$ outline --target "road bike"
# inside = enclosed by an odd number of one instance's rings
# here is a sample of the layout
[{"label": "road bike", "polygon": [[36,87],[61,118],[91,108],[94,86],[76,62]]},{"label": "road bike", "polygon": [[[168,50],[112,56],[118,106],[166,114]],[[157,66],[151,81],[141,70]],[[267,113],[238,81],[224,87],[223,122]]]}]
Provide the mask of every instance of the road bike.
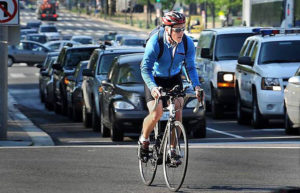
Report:
[{"label": "road bike", "polygon": [[[154,131],[154,135],[150,135],[149,139],[150,141],[149,150],[147,155],[140,155],[141,151],[139,145],[138,151],[139,163],[139,167],[142,180],[145,185],[151,185],[155,177],[158,165],[163,165],[163,169],[165,181],[168,188],[172,191],[178,191],[182,185],[184,181],[188,164],[188,140],[185,128],[181,122],[175,120],[175,114],[177,110],[175,110],[175,99],[179,97],[183,97],[186,95],[185,92],[188,87],[181,89],[179,85],[177,85],[170,90],[165,90],[160,88],[161,92],[161,96],[168,96],[169,106],[166,108],[164,108],[164,114],[168,116],[167,123],[165,129],[160,128],[160,122],[155,126]],[[200,107],[201,103],[198,102],[193,112],[196,113]],[[153,110],[157,107],[159,99],[155,99],[155,104]],[[203,94],[203,89],[200,94],[204,95]]]}]

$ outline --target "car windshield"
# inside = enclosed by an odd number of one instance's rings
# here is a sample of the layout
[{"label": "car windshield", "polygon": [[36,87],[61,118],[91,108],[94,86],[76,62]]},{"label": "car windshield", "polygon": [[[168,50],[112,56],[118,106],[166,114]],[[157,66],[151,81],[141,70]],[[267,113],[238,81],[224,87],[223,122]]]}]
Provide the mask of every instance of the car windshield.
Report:
[{"label": "car windshield", "polygon": [[50,27],[43,27],[41,28],[41,32],[58,32],[56,27],[52,26],[48,26]]},{"label": "car windshield", "polygon": [[219,35],[217,38],[215,57],[217,61],[222,60],[237,60],[238,57],[242,46],[247,37],[248,37],[254,34],[249,33],[251,34],[231,34]]},{"label": "car windshield", "polygon": [[145,41],[144,40],[134,39],[125,39],[123,45],[134,46],[143,46]]},{"label": "car windshield", "polygon": [[100,60],[98,72],[98,74],[106,75],[107,74],[109,69],[110,69],[113,59],[118,56],[122,54],[125,54],[123,53],[119,53],[117,54],[107,54],[102,56]]},{"label": "car windshield", "polygon": [[143,80],[141,74],[140,67],[139,69],[140,62],[138,63],[132,63],[124,64],[120,66],[118,75],[117,84],[128,84],[143,83]]},{"label": "car windshield", "polygon": [[28,40],[39,42],[42,43],[46,43],[47,41],[46,36],[30,36],[29,35]]},{"label": "car windshield", "polygon": [[31,27],[35,28],[38,28],[40,25],[40,23],[27,23],[27,27],[33,28]]},{"label": "car windshield", "polygon": [[92,39],[88,38],[75,38],[72,40],[80,43],[83,44],[92,44],[93,43]]},{"label": "car windshield", "polygon": [[275,42],[268,42],[262,43],[258,61],[258,64],[281,63],[300,62],[300,54],[299,56],[300,50],[300,41],[277,41]]},{"label": "car windshield", "polygon": [[65,61],[65,66],[73,67],[77,65],[80,61],[87,60],[89,59],[94,49],[95,48],[90,48],[88,49],[78,49],[70,50],[67,54]]}]

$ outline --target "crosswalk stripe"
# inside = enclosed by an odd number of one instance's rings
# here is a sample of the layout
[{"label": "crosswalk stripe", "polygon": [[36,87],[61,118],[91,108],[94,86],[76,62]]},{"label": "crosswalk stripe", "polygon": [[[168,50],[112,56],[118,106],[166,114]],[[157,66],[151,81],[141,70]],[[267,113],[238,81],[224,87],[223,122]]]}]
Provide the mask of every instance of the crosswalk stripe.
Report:
[{"label": "crosswalk stripe", "polygon": [[24,73],[10,73],[9,76],[13,78],[25,78],[26,77]]}]

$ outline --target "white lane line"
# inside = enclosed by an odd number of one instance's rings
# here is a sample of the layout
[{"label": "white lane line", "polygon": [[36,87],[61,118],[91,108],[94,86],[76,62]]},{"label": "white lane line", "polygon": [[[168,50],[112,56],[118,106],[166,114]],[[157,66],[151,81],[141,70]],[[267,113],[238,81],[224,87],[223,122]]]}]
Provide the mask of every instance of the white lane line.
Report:
[{"label": "white lane line", "polygon": [[41,74],[37,72],[36,74],[35,72],[35,76],[39,76]]},{"label": "white lane line", "polygon": [[207,127],[206,129],[213,132],[218,133],[225,135],[226,135],[236,138],[240,138],[238,139],[244,138],[244,137],[237,135],[236,135],[229,133],[217,130],[210,128]]},{"label": "white lane line", "polygon": [[13,78],[25,78],[26,77],[24,73],[10,73],[9,76]]}]

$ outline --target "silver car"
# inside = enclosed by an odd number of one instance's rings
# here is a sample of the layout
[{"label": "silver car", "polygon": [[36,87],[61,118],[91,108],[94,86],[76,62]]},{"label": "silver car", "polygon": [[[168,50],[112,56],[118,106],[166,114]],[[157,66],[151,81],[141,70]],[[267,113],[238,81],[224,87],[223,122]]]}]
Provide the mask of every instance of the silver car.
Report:
[{"label": "silver car", "polygon": [[300,126],[300,67],[299,67],[294,76],[290,78],[289,77],[288,83],[284,91],[284,95],[285,115],[285,128],[286,134],[295,134],[299,132]]},{"label": "silver car", "polygon": [[8,67],[10,67],[15,63],[27,63],[28,66],[32,66],[37,63],[42,63],[45,59],[47,55],[48,52],[50,52],[50,49],[37,42],[31,41],[21,41],[19,44],[10,46],[8,48]]},{"label": "silver car", "polygon": [[69,45],[73,46],[78,45],[80,45],[80,43],[68,40],[58,40],[56,41],[51,41],[44,44],[44,46],[48,47],[49,48],[53,51],[60,51],[64,46]]}]

